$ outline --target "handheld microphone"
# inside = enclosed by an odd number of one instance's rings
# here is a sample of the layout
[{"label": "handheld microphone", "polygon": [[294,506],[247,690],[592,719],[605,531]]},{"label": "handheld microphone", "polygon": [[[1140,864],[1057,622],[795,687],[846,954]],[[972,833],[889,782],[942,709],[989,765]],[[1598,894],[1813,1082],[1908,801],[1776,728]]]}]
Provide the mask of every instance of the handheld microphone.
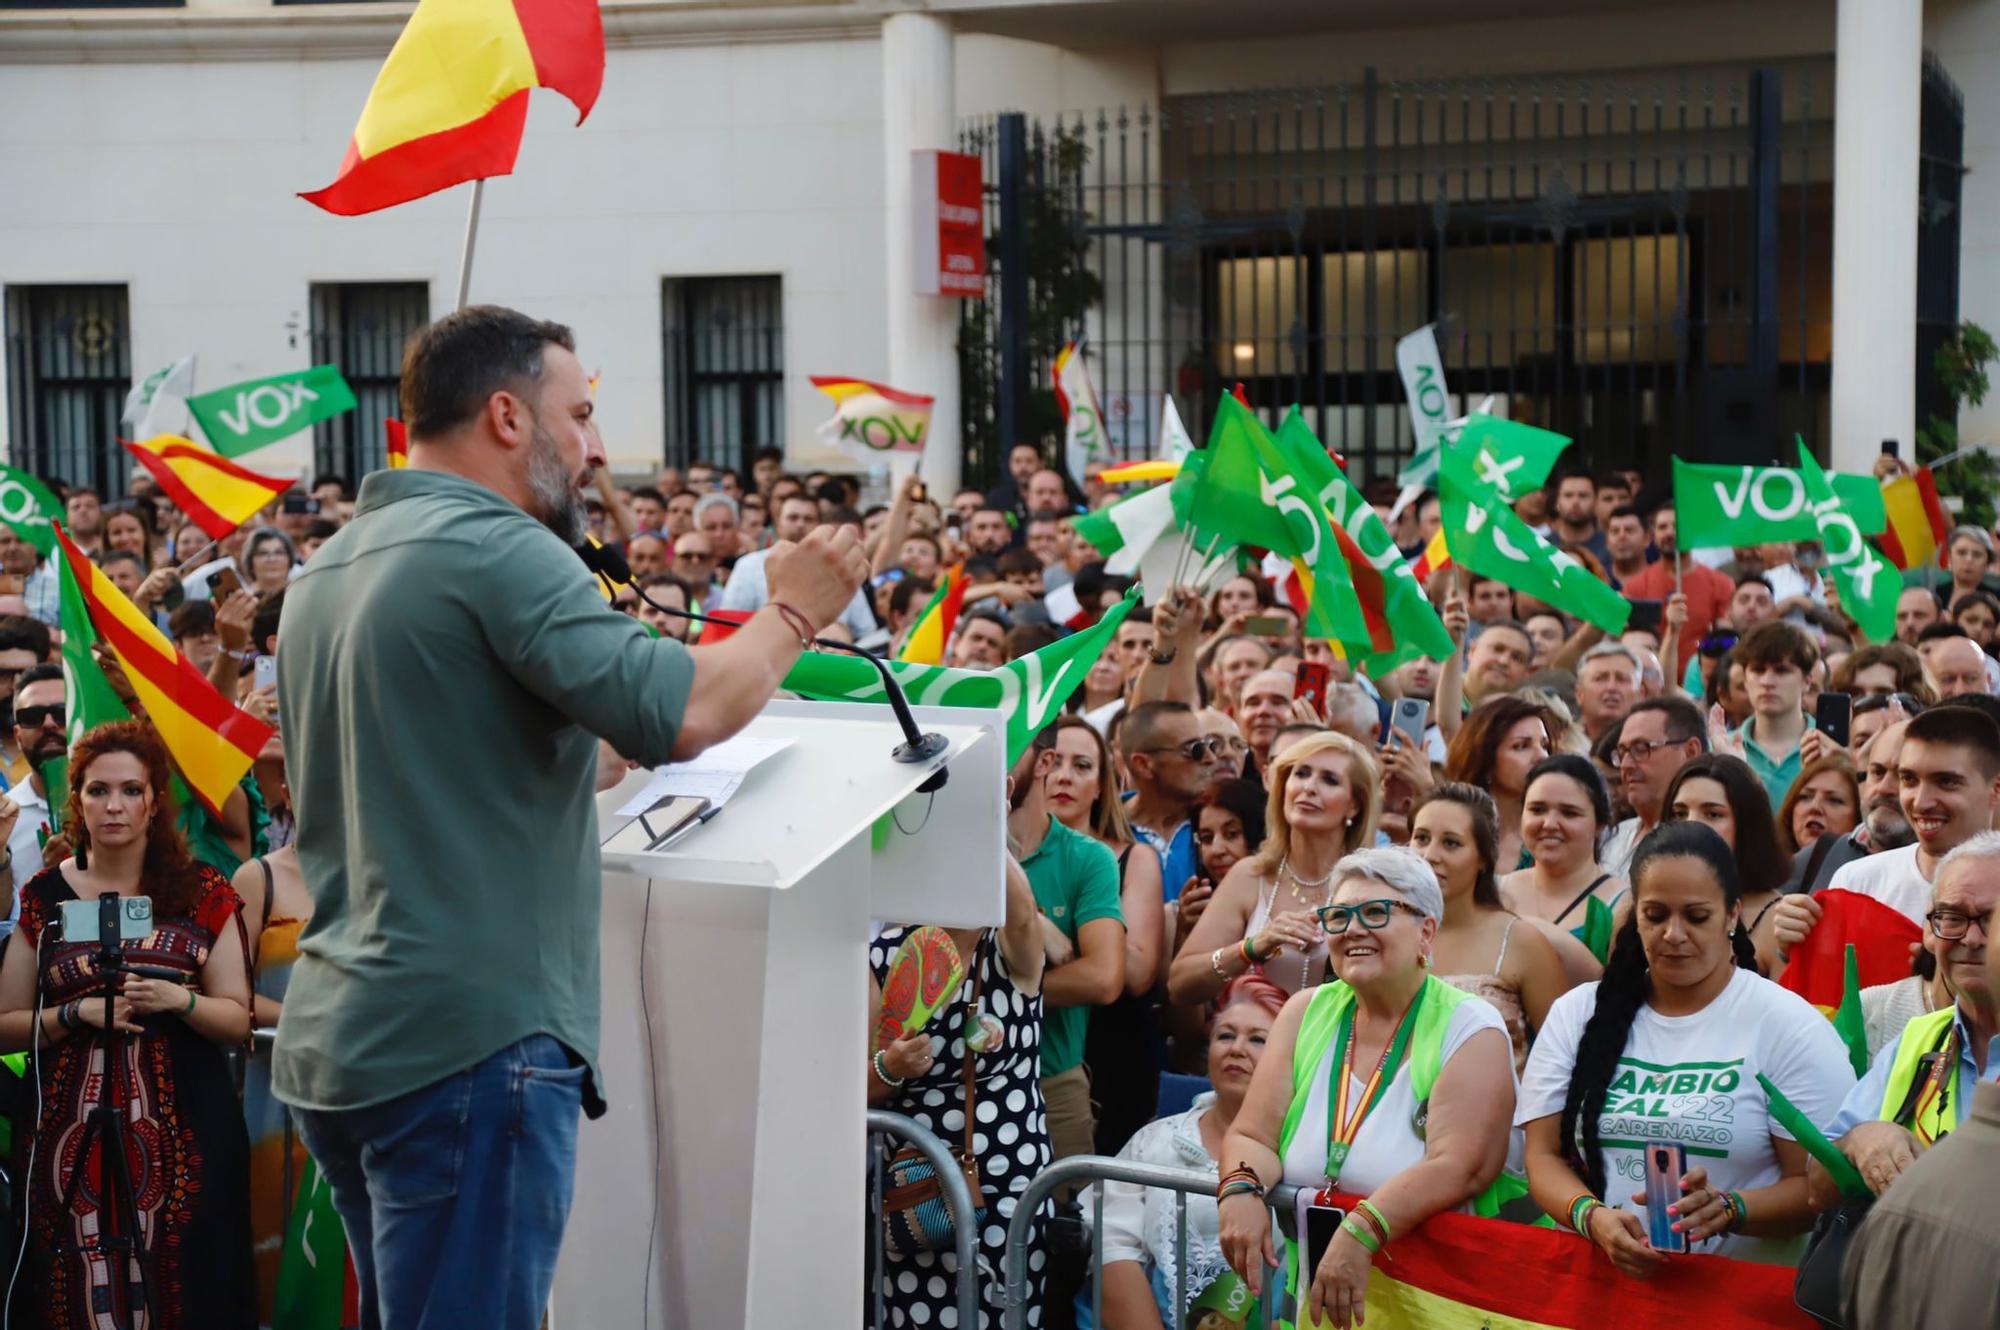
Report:
[{"label": "handheld microphone", "polygon": [[[892,759],[902,763],[924,762],[945,750],[949,742],[941,733],[920,731],[902,689],[882,657],[849,643],[814,637],[813,644],[822,648],[847,653],[867,661],[876,669],[895,718],[903,732],[905,741],[891,750]],[[636,584],[623,554],[612,546],[587,540],[573,548],[589,571],[613,585],[631,585],[641,600],[658,612],[700,623],[720,623],[732,629],[741,625],[664,605],[655,600]],[[917,791],[934,792],[946,783],[948,769],[940,767]]]}]

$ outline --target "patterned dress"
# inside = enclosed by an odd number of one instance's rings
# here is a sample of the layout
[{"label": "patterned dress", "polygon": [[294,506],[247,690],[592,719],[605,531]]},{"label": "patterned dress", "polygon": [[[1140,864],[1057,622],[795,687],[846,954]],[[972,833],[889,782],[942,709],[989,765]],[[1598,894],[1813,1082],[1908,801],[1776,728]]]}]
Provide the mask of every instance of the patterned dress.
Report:
[{"label": "patterned dress", "polygon": [[[1052,1159],[1039,1077],[1042,997],[1024,994],[1013,984],[992,932],[984,935],[956,998],[935,1017],[931,1028],[936,1061],[923,1076],[913,1079],[880,1107],[916,1120],[956,1153],[963,1145],[964,1058],[974,974],[979,975],[980,1009],[997,1022],[1003,1037],[984,1054],[975,1055],[974,1148],[987,1208],[980,1238],[982,1330],[999,1330],[1003,1307],[1001,1272],[1006,1230],[1019,1196]],[[956,1300],[957,1261],[954,1253],[919,1253],[905,1260],[884,1256],[882,1292],[889,1328],[920,1327],[959,1330]],[[1047,1263],[1038,1227],[1028,1255],[1028,1326],[1040,1326],[1043,1275]],[[870,964],[879,984],[908,928],[886,929],[871,947]],[[1039,1218],[1045,1222],[1054,1212],[1046,1202]]]},{"label": "patterned dress", "polygon": [[[247,1136],[223,1050],[170,1013],[139,1018],[145,1032],[126,1038],[124,1072],[129,1163],[154,1318],[136,1314],[142,1290],[136,1271],[121,1271],[98,1243],[106,1218],[95,1182],[101,1174],[96,1144],[88,1160],[77,1160],[85,1121],[105,1072],[106,1038],[96,1027],[83,1027],[40,1053],[41,1110],[30,1177],[30,1242],[14,1324],[39,1324],[51,1330],[96,1330],[109,1325],[144,1325],[157,1330],[242,1330],[255,1324],[248,1217]],[[240,928],[241,901],[215,869],[200,865],[189,911],[155,918],[151,936],[126,948],[127,963],[176,971],[182,984],[199,993],[199,973],[223,929]],[[97,944],[62,938],[60,903],[77,898],[58,867],[33,877],[24,889],[15,944],[38,947],[42,1001],[48,1008],[93,993]],[[85,1181],[65,1211],[62,1202],[81,1163]]]}]

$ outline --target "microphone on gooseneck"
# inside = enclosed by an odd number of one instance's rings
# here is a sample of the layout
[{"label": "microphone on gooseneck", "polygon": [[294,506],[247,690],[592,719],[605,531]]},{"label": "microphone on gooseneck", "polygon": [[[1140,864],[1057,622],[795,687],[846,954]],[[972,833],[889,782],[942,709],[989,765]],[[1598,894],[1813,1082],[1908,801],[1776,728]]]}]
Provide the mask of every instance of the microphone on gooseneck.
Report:
[{"label": "microphone on gooseneck", "polygon": [[[880,656],[849,643],[814,637],[814,646],[858,656],[875,667],[893,712],[906,741],[892,750],[891,757],[901,763],[916,763],[930,759],[948,747],[948,740],[938,732],[920,732],[902,688]],[[589,571],[613,585],[629,584],[645,603],[661,613],[701,623],[718,623],[733,629],[740,624],[664,605],[655,600],[636,584],[624,555],[612,546],[587,540],[573,548]],[[932,792],[946,784],[947,768],[940,767],[917,791]]]}]

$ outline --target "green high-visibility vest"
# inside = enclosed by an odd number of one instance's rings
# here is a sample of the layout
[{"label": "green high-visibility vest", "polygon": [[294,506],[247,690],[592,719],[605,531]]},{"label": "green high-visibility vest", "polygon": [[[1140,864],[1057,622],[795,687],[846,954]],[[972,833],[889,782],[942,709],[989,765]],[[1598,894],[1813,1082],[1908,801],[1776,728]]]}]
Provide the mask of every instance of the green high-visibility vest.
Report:
[{"label": "green high-visibility vest", "polygon": [[[1903,1029],[1896,1046],[1880,1112],[1880,1121],[1899,1121],[1928,1143],[1937,1141],[1956,1128],[1958,1066],[1941,1069],[1947,1091],[1922,1104],[1912,1102],[1922,1061],[1929,1054],[1941,1051],[1950,1038],[1957,1015],[1955,1005],[1912,1019]],[[1900,1121],[1907,1105],[1912,1110],[1909,1122]]]}]

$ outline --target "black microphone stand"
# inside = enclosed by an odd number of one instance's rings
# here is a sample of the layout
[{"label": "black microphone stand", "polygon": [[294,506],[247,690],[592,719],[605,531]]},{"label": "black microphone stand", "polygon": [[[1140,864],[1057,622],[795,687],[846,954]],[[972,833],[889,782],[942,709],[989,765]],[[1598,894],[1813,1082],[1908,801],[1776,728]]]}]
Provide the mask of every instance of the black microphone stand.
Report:
[{"label": "black microphone stand", "polygon": [[[860,657],[875,667],[896,720],[904,735],[904,742],[891,750],[892,759],[901,763],[912,764],[929,760],[949,747],[949,741],[938,732],[920,732],[904,692],[881,656],[849,643],[814,636],[812,645]],[[586,543],[573,547],[588,569],[611,586],[630,585],[643,602],[660,613],[704,624],[715,623],[734,630],[741,624],[660,604],[637,585],[622,554],[608,545]],[[941,766],[916,791],[929,794],[945,786],[949,771]]]},{"label": "black microphone stand", "polygon": [[[99,1213],[104,1222],[97,1244],[113,1270],[104,1313],[113,1325],[135,1327],[155,1324],[151,1284],[138,1216],[138,1199],[131,1176],[126,1103],[127,1035],[116,1027],[113,1004],[120,977],[128,968],[123,954],[120,913],[123,897],[108,892],[99,898],[99,923],[96,977],[103,986],[104,1019],[101,1075],[96,1103],[87,1111],[83,1127],[68,1155],[76,1162],[63,1188],[58,1215],[74,1215],[80,1191],[86,1186],[93,1142],[99,1151],[100,1170],[95,1187]],[[130,1305],[132,1273],[136,1267],[140,1302],[136,1309]]]}]

